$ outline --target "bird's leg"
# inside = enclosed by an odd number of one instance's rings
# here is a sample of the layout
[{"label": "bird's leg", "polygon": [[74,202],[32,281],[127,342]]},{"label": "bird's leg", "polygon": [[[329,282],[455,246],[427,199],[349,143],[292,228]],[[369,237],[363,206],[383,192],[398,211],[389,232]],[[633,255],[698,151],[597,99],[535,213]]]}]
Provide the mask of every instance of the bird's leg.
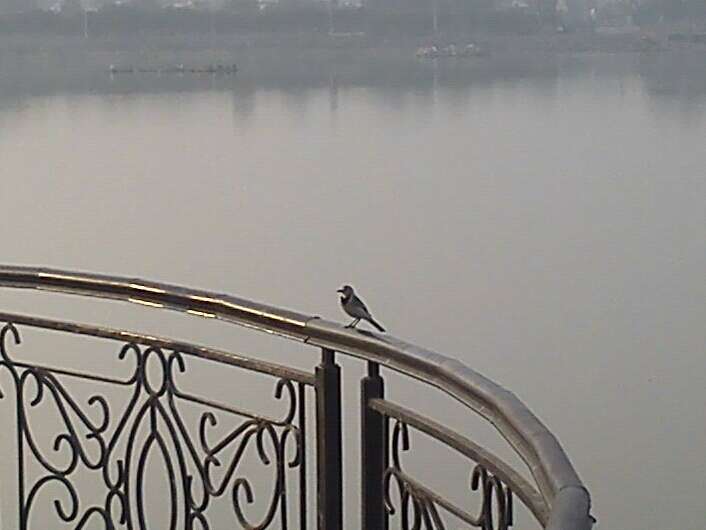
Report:
[{"label": "bird's leg", "polygon": [[359,323],[360,319],[361,318],[356,318],[352,321],[346,326],[344,327],[349,328],[355,328],[355,326]]}]

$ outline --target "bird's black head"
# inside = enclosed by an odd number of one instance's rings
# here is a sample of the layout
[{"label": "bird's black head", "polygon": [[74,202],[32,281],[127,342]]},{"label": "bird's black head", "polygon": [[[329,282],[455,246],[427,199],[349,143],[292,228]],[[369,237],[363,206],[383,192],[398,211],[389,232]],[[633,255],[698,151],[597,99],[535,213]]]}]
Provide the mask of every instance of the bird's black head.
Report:
[{"label": "bird's black head", "polygon": [[354,292],[353,288],[349,285],[345,285],[336,292],[341,293],[343,299],[347,299],[351,297],[352,296]]}]

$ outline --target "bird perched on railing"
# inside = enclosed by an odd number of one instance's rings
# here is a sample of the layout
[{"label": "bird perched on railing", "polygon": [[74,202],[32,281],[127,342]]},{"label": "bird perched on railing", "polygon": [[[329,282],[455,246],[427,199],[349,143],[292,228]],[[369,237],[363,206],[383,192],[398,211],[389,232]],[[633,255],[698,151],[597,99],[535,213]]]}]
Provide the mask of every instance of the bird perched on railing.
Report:
[{"label": "bird perched on railing", "polygon": [[350,328],[355,328],[358,323],[362,320],[366,320],[377,329],[381,332],[385,332],[385,329],[378,323],[374,319],[363,302],[355,293],[353,287],[346,285],[336,292],[341,293],[341,305],[345,313],[354,318],[354,320],[345,327]]}]

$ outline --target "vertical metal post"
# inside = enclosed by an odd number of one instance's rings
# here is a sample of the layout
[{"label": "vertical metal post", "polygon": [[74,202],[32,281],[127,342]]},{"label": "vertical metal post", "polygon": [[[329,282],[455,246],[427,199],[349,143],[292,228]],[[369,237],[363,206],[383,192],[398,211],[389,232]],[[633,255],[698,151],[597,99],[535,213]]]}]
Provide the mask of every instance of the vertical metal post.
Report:
[{"label": "vertical metal post", "polygon": [[307,438],[306,425],[306,388],[304,384],[300,382],[298,386],[298,399],[299,411],[298,424],[300,432],[301,441],[300,452],[300,477],[299,489],[300,503],[299,509],[300,523],[299,530],[307,530],[307,512],[308,508],[307,495],[307,446],[306,442]]},{"label": "vertical metal post", "polygon": [[438,36],[438,0],[432,0],[432,21],[434,38],[436,39]]},{"label": "vertical metal post", "polygon": [[342,530],[342,439],[340,367],[335,363],[335,351],[323,348],[321,364],[316,367],[317,389],[317,462],[318,530]]},{"label": "vertical metal post", "polygon": [[383,476],[388,464],[388,448],[387,419],[381,414],[370,408],[369,403],[371,399],[380,399],[384,397],[384,382],[380,374],[379,364],[372,362],[368,362],[368,375],[361,381],[361,403],[362,469],[361,473],[362,483],[362,530],[386,530],[388,526],[388,517],[384,505]]},{"label": "vertical metal post", "polygon": [[333,36],[334,34],[334,0],[329,0],[328,3],[328,8],[329,30],[329,36]]}]

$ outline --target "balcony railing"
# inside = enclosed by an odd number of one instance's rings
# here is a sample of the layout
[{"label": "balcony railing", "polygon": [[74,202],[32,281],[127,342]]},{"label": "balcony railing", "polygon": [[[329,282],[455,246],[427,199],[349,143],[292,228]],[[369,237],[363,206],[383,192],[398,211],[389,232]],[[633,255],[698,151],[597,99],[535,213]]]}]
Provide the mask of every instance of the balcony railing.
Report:
[{"label": "balcony railing", "polygon": [[[281,336],[319,349],[320,363],[312,372],[176,340],[109,328],[0,312],[0,405],[6,424],[11,451],[3,449],[4,460],[12,462],[17,474],[10,489],[0,481],[0,494],[6,498],[0,520],[2,530],[39,528],[34,519],[56,520],[55,528],[147,529],[151,527],[144,493],[152,459],[162,462],[168,500],[160,528],[178,529],[264,528],[338,530],[344,528],[344,510],[358,509],[344,503],[341,370],[337,355],[350,356],[368,364],[360,389],[360,469],[361,525],[364,530],[399,528],[406,530],[476,527],[485,530],[506,530],[514,524],[514,500],[522,501],[541,527],[553,530],[591,530],[590,497],[557,439],[513,394],[456,360],[383,335],[348,329],[327,320],[224,295],[139,280],[24,267],[0,267],[0,286],[120,300],[208,317]],[[459,432],[459,426],[448,425],[385,398],[386,371],[413,377],[421,392],[435,386],[493,425],[527,465],[528,477]],[[474,509],[454,503],[407,470],[404,459],[418,433],[434,439],[469,460],[470,488],[477,496]],[[36,329],[97,339],[128,368],[125,377],[26,362],[18,353],[30,347]],[[224,403],[183,388],[182,381],[192,362],[217,363],[269,379],[276,402],[284,404],[280,415],[265,415],[248,410],[236,388]],[[33,421],[39,409],[52,411],[58,429],[47,434],[49,422]],[[264,475],[271,478],[265,498],[258,487],[259,509],[255,510],[255,484]],[[226,500],[230,518],[212,518],[211,505]],[[259,476],[247,475],[245,456],[255,457]],[[88,399],[77,397],[76,388],[90,388]],[[81,477],[82,472],[96,476],[93,483]],[[51,436],[50,449],[38,440]],[[306,418],[311,405],[316,419]]]}]

